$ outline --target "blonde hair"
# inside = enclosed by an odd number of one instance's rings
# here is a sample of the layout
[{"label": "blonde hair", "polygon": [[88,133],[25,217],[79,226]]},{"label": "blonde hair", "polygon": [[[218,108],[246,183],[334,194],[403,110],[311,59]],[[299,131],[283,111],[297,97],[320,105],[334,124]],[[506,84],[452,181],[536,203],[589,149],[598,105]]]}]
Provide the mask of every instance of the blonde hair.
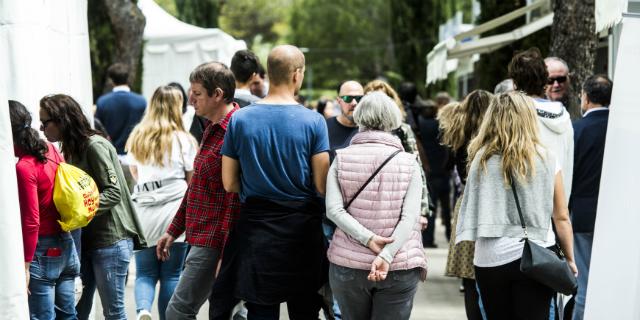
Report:
[{"label": "blonde hair", "polygon": [[489,92],[482,90],[474,90],[466,96],[462,103],[452,102],[443,107],[439,113],[438,118],[442,132],[442,143],[452,148],[452,150],[457,151],[464,147],[476,134],[483,119],[489,105],[494,96]]},{"label": "blonde hair", "polygon": [[543,157],[539,152],[538,123],[533,100],[520,92],[508,92],[496,96],[491,102],[476,137],[471,140],[468,150],[468,162],[470,166],[475,156],[479,156],[479,165],[485,170],[488,159],[494,155],[501,155],[503,178],[506,184],[511,184],[511,175],[517,180],[524,181],[535,174],[535,156]]},{"label": "blonde hair", "polygon": [[[182,118],[182,93],[176,88],[169,86],[161,86],[156,89],[145,112],[144,116],[140,123],[135,126],[126,144],[127,153],[131,153],[135,160],[142,164],[151,164],[163,167],[165,164],[165,157],[170,156],[172,152],[173,139],[176,132],[182,132],[187,133],[183,127]],[[195,139],[188,135],[191,139],[191,143],[195,144]]]},{"label": "blonde hair", "polygon": [[364,88],[364,93],[366,94],[370,92],[376,91],[380,91],[384,93],[392,99],[393,99],[396,104],[400,110],[402,116],[402,120],[406,118],[406,114],[404,106],[397,93],[389,84],[381,80],[373,80],[366,84]]}]

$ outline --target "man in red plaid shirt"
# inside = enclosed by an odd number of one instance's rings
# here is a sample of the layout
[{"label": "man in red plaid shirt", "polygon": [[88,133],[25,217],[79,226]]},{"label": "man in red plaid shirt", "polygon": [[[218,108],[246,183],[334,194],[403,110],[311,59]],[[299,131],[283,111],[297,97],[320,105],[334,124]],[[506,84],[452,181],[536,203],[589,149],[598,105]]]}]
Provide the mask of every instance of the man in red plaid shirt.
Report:
[{"label": "man in red plaid shirt", "polygon": [[237,193],[225,193],[221,176],[221,149],[228,124],[232,114],[240,108],[233,101],[235,86],[235,80],[233,74],[223,63],[212,62],[200,65],[190,74],[191,90],[189,99],[197,114],[210,121],[204,131],[200,149],[194,161],[194,174],[182,203],[167,231],[157,243],[157,257],[164,261],[168,259],[173,241],[186,232],[186,240],[191,246],[178,284],[166,310],[166,319],[195,319],[200,308],[210,295],[214,280],[218,261],[231,227],[239,211],[239,201]]}]

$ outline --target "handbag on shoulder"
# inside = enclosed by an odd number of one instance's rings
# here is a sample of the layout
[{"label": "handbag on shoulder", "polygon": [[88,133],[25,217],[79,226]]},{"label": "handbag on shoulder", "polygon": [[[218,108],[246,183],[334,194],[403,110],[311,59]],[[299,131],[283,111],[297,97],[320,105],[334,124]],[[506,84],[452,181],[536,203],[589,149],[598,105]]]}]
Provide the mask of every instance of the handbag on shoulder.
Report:
[{"label": "handbag on shoulder", "polygon": [[522,227],[524,232],[524,247],[520,267],[520,271],[530,278],[551,288],[555,291],[568,295],[574,295],[577,291],[577,280],[570,268],[559,246],[556,243],[556,247],[557,252],[541,246],[529,240],[527,230],[522,211],[520,206],[513,176],[511,176],[511,187]]}]

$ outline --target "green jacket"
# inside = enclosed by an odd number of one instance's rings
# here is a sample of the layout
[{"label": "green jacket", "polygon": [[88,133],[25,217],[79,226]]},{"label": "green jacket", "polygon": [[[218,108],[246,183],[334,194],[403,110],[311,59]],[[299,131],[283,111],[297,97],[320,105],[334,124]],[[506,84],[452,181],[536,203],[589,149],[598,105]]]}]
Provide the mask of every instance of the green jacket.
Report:
[{"label": "green jacket", "polygon": [[109,141],[98,135],[94,135],[90,139],[89,144],[85,152],[78,157],[67,157],[69,163],[85,171],[94,179],[100,192],[99,201],[99,207],[96,215],[90,223],[82,229],[82,251],[102,248],[112,245],[118,241],[129,238],[133,239],[135,251],[147,247],[139,221],[135,213],[129,190],[115,149]]}]

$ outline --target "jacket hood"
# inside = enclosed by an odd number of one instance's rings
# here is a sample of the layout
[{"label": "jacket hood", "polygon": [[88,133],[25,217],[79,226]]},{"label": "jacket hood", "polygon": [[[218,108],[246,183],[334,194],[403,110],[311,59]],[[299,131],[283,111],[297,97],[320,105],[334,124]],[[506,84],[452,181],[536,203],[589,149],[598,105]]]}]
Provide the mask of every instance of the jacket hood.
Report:
[{"label": "jacket hood", "polygon": [[568,112],[562,103],[540,99],[535,99],[536,110],[539,122],[554,133],[561,134],[572,128],[571,120]]}]

